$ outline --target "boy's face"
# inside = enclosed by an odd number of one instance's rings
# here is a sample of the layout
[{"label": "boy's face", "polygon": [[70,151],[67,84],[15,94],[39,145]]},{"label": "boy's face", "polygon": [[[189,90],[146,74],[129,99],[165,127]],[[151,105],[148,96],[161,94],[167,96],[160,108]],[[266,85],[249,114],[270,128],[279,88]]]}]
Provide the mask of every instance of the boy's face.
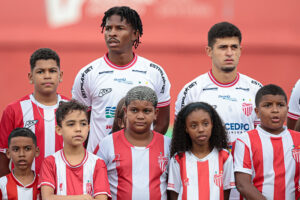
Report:
[{"label": "boy's face", "polygon": [[29,80],[31,84],[34,84],[35,89],[35,93],[40,93],[38,94],[46,95],[51,94],[56,92],[58,85],[62,80],[63,73],[60,70],[55,60],[51,59],[43,60],[37,60],[35,66],[35,67],[28,75]]},{"label": "boy's face", "polygon": [[38,156],[39,154],[39,148],[34,145],[32,138],[20,136],[16,137],[11,138],[10,146],[9,147],[6,154],[7,154],[8,159],[12,159],[13,162],[16,170],[17,169],[24,170],[29,168],[30,170],[34,158]]},{"label": "boy's face", "polygon": [[159,110],[155,108],[151,102],[147,101],[134,100],[133,102],[132,100],[128,106],[124,108],[125,114],[125,118],[127,122],[126,124],[126,128],[135,133],[142,134],[147,132],[150,131],[151,125],[156,118],[158,111]]},{"label": "boy's face", "polygon": [[75,146],[82,145],[85,141],[87,137],[89,129],[89,126],[87,117],[85,113],[85,112],[78,110],[73,110],[68,113],[62,121],[61,124],[63,126],[56,126],[56,130],[59,135],[62,135],[65,146],[67,145],[75,147]]},{"label": "boy's face", "polygon": [[284,96],[280,95],[263,95],[261,99],[257,108],[255,108],[255,111],[258,117],[261,121],[261,126],[262,128],[270,133],[274,134],[278,134],[282,132],[283,130],[283,125],[286,119],[288,110],[288,107]]},{"label": "boy's face", "polygon": [[133,30],[132,26],[128,23],[126,19],[121,20],[121,16],[117,15],[113,15],[108,18],[107,19],[106,24],[104,30],[104,38],[107,46],[110,52],[114,51],[115,52],[122,53],[130,51],[132,48],[133,43],[138,37],[138,32]]}]

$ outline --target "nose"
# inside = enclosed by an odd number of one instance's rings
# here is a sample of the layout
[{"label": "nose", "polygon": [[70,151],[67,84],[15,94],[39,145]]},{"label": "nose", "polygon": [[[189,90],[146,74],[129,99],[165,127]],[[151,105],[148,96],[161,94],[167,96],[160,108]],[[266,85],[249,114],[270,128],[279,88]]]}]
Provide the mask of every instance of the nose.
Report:
[{"label": "nose", "polygon": [[113,26],[109,32],[109,36],[116,36],[116,30]]},{"label": "nose", "polygon": [[226,55],[231,56],[233,53],[232,49],[230,48],[232,47],[228,47],[226,50]]},{"label": "nose", "polygon": [[277,105],[273,105],[272,108],[272,112],[278,112],[278,106]]},{"label": "nose", "polygon": [[48,70],[46,71],[45,72],[44,77],[47,78],[51,78],[50,73]]},{"label": "nose", "polygon": [[198,132],[203,132],[204,128],[202,125],[199,125],[198,128]]},{"label": "nose", "polygon": [[140,119],[144,119],[144,115],[143,112],[138,112],[137,114],[137,118]]},{"label": "nose", "polygon": [[25,152],[24,149],[20,148],[19,155],[19,157],[24,157],[25,156]]}]

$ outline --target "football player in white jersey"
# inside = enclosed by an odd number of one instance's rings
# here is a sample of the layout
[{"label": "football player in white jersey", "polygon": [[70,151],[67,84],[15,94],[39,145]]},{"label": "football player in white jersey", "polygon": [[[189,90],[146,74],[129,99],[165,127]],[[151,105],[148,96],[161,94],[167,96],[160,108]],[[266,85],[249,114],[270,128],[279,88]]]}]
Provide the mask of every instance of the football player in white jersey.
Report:
[{"label": "football player in white jersey", "polygon": [[133,51],[133,47],[137,48],[140,42],[140,38],[143,33],[143,29],[141,19],[136,11],[128,7],[113,7],[106,11],[102,20],[101,28],[104,33],[104,38],[108,49],[108,53],[84,67],[80,71],[75,79],[72,94],[73,98],[91,107],[91,119],[90,126],[91,126],[87,149],[92,152],[97,153],[99,147],[97,146],[102,139],[111,132],[115,112],[117,104],[122,97],[124,97],[128,90],[135,86],[141,85],[150,87],[155,91],[158,97],[158,105],[159,111],[158,116],[154,123],[154,130],[163,134],[167,131],[169,123],[170,95],[170,83],[166,74],[160,66],[142,57],[136,55]]},{"label": "football player in white jersey", "polygon": [[297,120],[300,119],[300,78],[295,85],[292,91],[290,98],[289,104],[289,108],[287,122],[287,127],[290,129],[294,129],[296,124]]},{"label": "football player in white jersey", "polygon": [[[216,110],[221,117],[224,123],[229,136],[230,147],[233,145],[232,151],[234,149],[234,142],[238,135],[254,128],[256,123],[259,123],[256,117],[254,110],[255,106],[254,101],[256,92],[262,86],[259,82],[245,75],[238,73],[237,68],[241,54],[242,49],[241,44],[242,36],[240,30],[233,24],[226,22],[221,22],[212,26],[208,33],[208,45],[206,48],[207,55],[212,59],[212,67],[210,71],[199,76],[184,86],[178,96],[175,106],[175,115],[177,115],[181,108],[192,102],[202,101],[211,104]],[[231,196],[237,192],[232,189]],[[238,199],[238,197],[234,198],[230,199]]]}]

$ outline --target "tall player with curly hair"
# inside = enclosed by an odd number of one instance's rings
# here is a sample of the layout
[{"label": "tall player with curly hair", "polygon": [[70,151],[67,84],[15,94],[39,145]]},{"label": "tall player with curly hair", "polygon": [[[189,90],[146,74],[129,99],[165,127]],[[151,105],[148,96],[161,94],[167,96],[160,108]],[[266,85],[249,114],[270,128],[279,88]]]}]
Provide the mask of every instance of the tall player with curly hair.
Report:
[{"label": "tall player with curly hair", "polygon": [[174,126],[173,135],[171,143],[171,149],[170,156],[172,157],[170,162],[169,169],[168,189],[172,200],[177,198],[182,199],[229,199],[230,189],[234,188],[233,161],[232,157],[228,150],[228,140],[226,131],[221,119],[213,107],[206,103],[202,102],[197,102],[186,105],[178,114]]},{"label": "tall player with curly hair", "polygon": [[125,6],[120,7],[113,7],[106,11],[102,20],[101,27],[108,51],[105,55],[89,64],[80,70],[75,80],[72,93],[73,98],[91,107],[91,111],[90,134],[87,149],[92,152],[97,153],[99,146],[97,146],[101,140],[111,132],[114,116],[116,111],[116,107],[120,99],[126,95],[127,91],[136,86],[147,86],[153,89],[158,97],[158,106],[159,112],[157,118],[154,122],[154,130],[160,133],[165,134],[168,128],[169,123],[170,101],[170,83],[167,76],[162,67],[151,61],[137,55],[134,51],[140,43],[140,39],[143,34],[143,26],[139,14],[134,10]]}]

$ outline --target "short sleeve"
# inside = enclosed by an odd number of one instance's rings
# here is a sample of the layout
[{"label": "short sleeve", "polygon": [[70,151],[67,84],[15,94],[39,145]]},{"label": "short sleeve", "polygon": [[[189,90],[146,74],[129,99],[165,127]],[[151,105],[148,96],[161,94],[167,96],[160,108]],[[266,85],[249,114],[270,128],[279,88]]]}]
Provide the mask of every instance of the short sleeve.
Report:
[{"label": "short sleeve", "polygon": [[250,154],[250,150],[247,144],[240,138],[239,137],[236,141],[234,153],[234,172],[241,172],[246,173],[252,175],[252,162]]},{"label": "short sleeve", "polygon": [[103,160],[99,159],[96,162],[96,164],[93,176],[94,186],[94,197],[98,195],[104,194],[111,198],[110,189],[107,173],[107,168]]},{"label": "short sleeve", "polygon": [[300,118],[300,78],[295,85],[292,91],[290,98],[289,104],[289,108],[288,117],[292,119],[297,120]]},{"label": "short sleeve", "polygon": [[91,79],[90,81],[91,76],[90,76],[93,70],[93,66],[91,65],[92,66],[87,66],[80,70],[77,75],[74,81],[74,83],[72,89],[72,98],[90,107],[92,103],[91,90],[91,84],[90,86]]},{"label": "short sleeve", "polygon": [[223,189],[226,190],[230,189],[235,188],[235,180],[234,176],[233,161],[232,155],[229,152],[229,155],[223,166]]},{"label": "short sleeve", "polygon": [[180,168],[179,164],[175,158],[176,157],[172,157],[169,164],[169,170],[168,183],[167,190],[171,190],[179,194],[182,186],[181,181]]},{"label": "short sleeve", "polygon": [[52,156],[48,156],[48,157],[44,159],[40,172],[38,187],[39,188],[44,185],[47,185],[51,187],[55,190],[56,190],[56,171],[55,158]]},{"label": "short sleeve", "polygon": [[13,120],[15,115],[14,111],[9,105],[3,112],[0,124],[0,152],[5,153],[7,148],[8,148],[8,137],[11,132],[15,127],[14,122],[16,120]]}]

